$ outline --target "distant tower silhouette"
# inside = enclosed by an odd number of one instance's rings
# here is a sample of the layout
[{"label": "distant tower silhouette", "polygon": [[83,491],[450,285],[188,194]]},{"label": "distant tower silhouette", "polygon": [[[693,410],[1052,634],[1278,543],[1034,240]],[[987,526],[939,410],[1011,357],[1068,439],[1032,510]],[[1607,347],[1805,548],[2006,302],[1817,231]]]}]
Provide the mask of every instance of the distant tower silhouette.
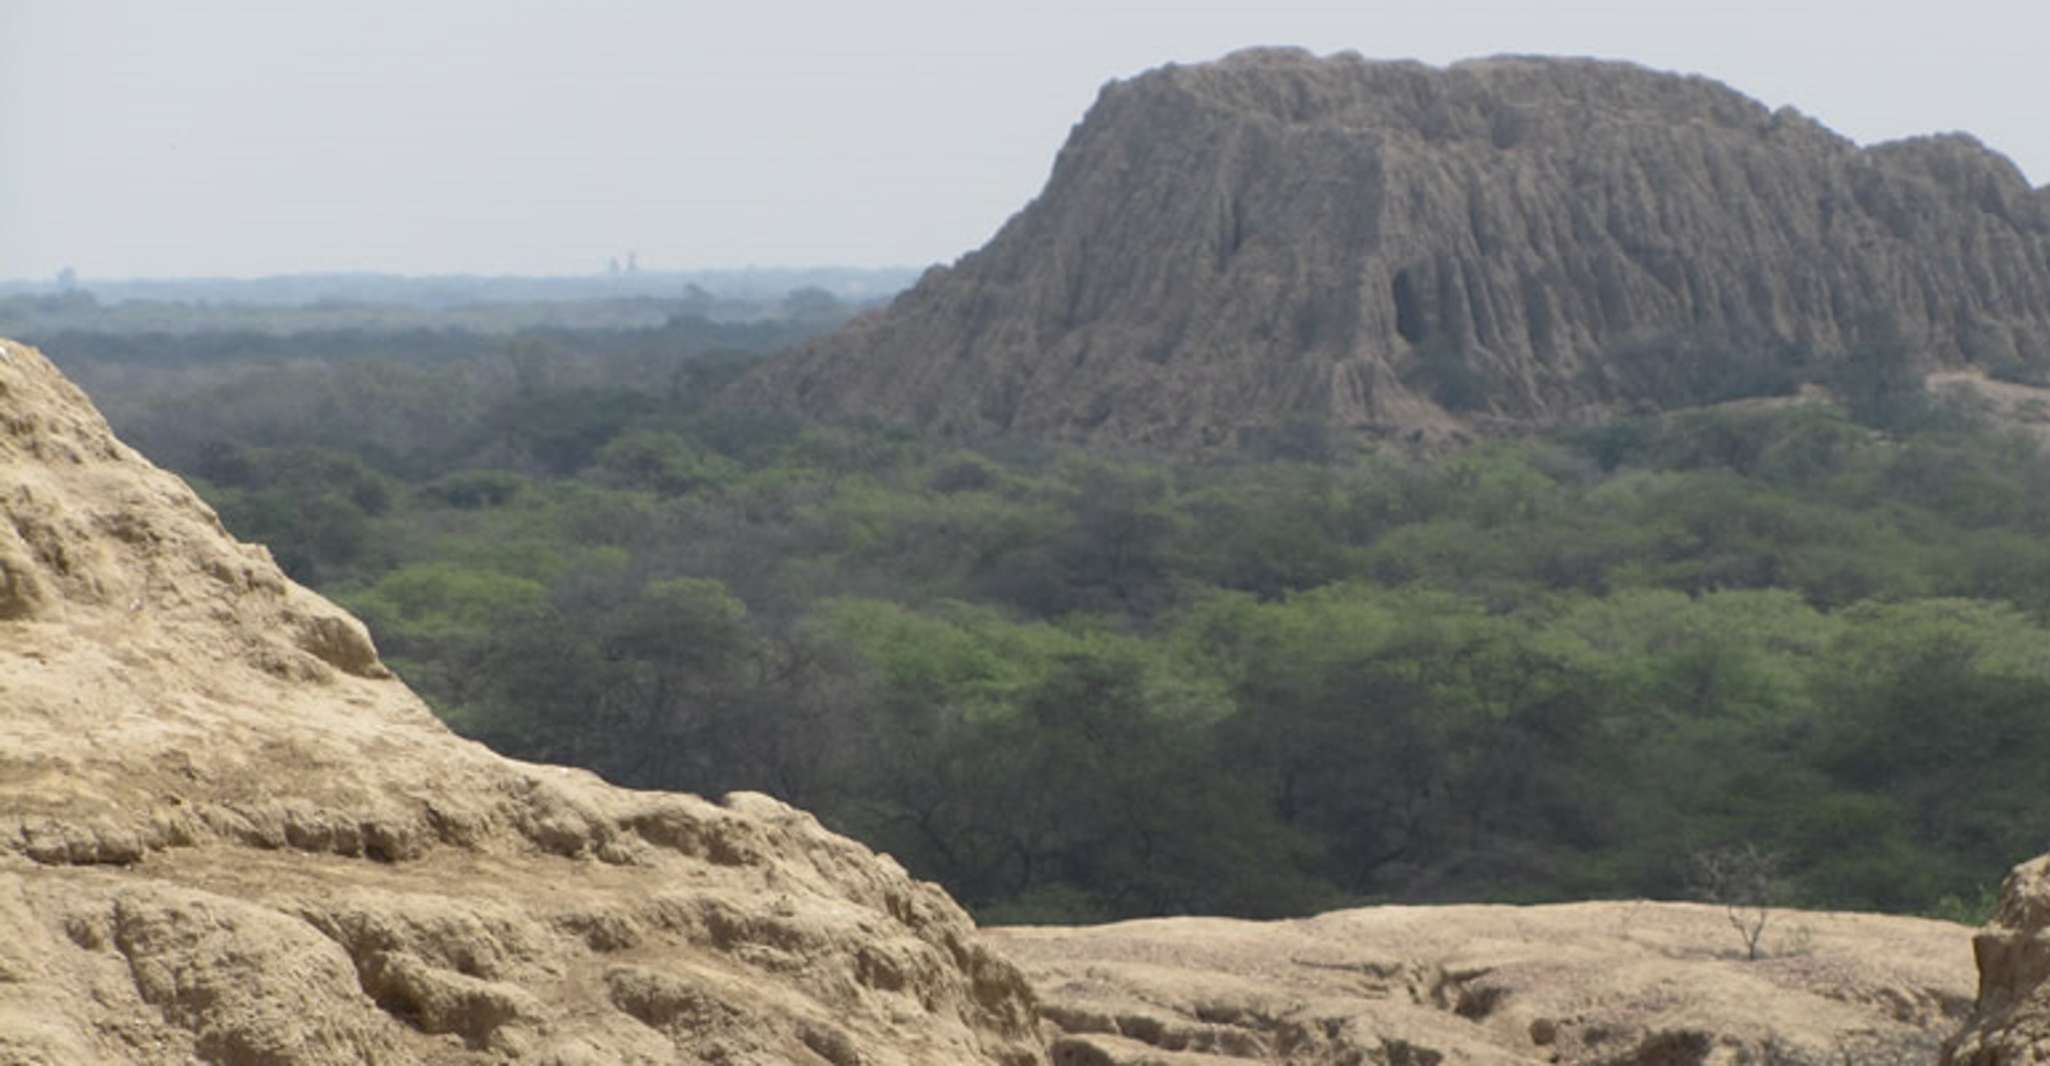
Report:
[{"label": "distant tower silhouette", "polygon": [[638,273],[637,252],[630,251],[627,256],[626,272],[630,273]]}]

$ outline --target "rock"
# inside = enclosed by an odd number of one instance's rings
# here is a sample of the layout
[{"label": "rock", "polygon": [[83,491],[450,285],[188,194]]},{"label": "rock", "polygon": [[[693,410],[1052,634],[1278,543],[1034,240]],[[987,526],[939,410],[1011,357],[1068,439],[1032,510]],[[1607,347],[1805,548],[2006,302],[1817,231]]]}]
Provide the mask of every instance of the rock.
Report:
[{"label": "rock", "polygon": [[2020,1066],[2050,1062],[2050,854],[2017,866],[2004,883],[2001,901],[1991,923],[1973,940],[1979,975],[1978,996],[1969,1023],[1946,1050],[1943,1066]]},{"label": "rock", "polygon": [[1620,410],[1708,402],[1788,388],[1859,346],[1903,342],[1928,366],[2050,364],[2050,191],[2031,189],[2013,164],[1965,136],[1945,135],[1862,149],[1792,109],[1774,111],[1719,84],[1614,62],[1505,57],[1434,67],[1263,49],[1196,66],[1163,68],[1108,85],[1060,152],[1046,187],[983,248],[927,275],[888,308],[769,363],[734,388],[733,399],[832,415],[871,415],[968,437],[1006,434],[1191,450],[1247,442],[1307,424],[1427,436],[1585,420]]},{"label": "rock", "polygon": [[236,544],[190,489],[116,441],[87,400],[33,350],[0,341],[0,866],[0,1063],[215,1063],[236,1066],[384,1063],[1007,1063],[1045,1062],[1031,994],[1017,970],[978,945],[970,920],[942,891],[771,798],[741,794],[723,801],[613,789],[587,773],[511,762],[450,734],[381,664],[361,624],[283,576],[262,549]]},{"label": "rock", "polygon": [[1148,1063],[1381,1064],[1385,1066],[1557,1063],[1650,1066],[1752,1063],[1887,1066],[1929,1063],[1968,1009],[1971,984],[1968,928],[1916,918],[1785,911],[1768,925],[1766,958],[1747,962],[1722,909],[1692,904],[1605,902],[1529,907],[1494,906],[1374,907],[1279,923],[1174,917],[1083,929],[1021,928],[985,930],[986,941],[1024,966],[1039,991],[1057,1065],[1130,1066]]}]

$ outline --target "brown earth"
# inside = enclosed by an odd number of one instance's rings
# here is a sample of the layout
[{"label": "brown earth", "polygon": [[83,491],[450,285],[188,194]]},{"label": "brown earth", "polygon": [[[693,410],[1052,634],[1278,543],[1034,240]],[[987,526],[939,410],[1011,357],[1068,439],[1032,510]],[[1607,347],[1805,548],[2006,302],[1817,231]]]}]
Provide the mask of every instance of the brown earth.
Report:
[{"label": "brown earth", "polygon": [[815,415],[871,415],[965,436],[1010,435],[1201,450],[1314,424],[1425,437],[1582,420],[1620,409],[1698,404],[1752,393],[1802,351],[1810,374],[1856,347],[1900,342],[1929,367],[2050,364],[2050,190],[2032,189],[2011,162],[1960,134],[1862,148],[1791,109],[1774,111],[1716,82],[1603,61],[1503,57],[1435,67],[1262,49],[1195,66],[1163,68],[1108,85],[1060,152],[1046,187],[983,248],[930,273],[888,308],[770,363],[735,388],[735,400],[797,407]]},{"label": "brown earth", "polygon": [[1993,425],[2006,430],[2024,433],[2050,446],[2050,388],[1992,379],[1974,370],[1946,370],[1929,374],[1924,381],[1928,390],[1941,400],[1953,401],[1983,417]]},{"label": "brown earth", "polygon": [[1532,907],[1484,906],[1378,907],[1275,923],[1193,918],[1160,919],[1081,929],[998,929],[985,932],[986,942],[1022,965],[1040,991],[1058,1066],[1226,1066],[1229,1062],[1398,1066],[1562,1063],[1625,1066],[1699,1066],[1703,1064],[1930,1066],[1972,1002],[1971,930],[1951,923],[1901,917],[1784,911],[1771,914],[1760,960],[1749,960],[1721,908],[1693,904],[1604,902]]},{"label": "brown earth", "polygon": [[2017,866],[2003,887],[2001,903],[1991,923],[1973,940],[1980,976],[1977,1002],[1969,1025],[1960,1033],[1945,1057],[1944,1066],[2039,1066],[2050,1061],[2050,854]]},{"label": "brown earth", "polygon": [[1031,994],[1016,969],[977,944],[969,918],[942,891],[764,796],[734,795],[723,802],[610,788],[588,773],[511,762],[452,735],[382,666],[360,623],[284,578],[263,549],[235,543],[191,490],[115,440],[92,406],[35,351],[0,342],[0,748],[0,1064],[203,1063],[236,1066],[366,1063],[863,1063],[1027,1063],[1044,1061]]}]

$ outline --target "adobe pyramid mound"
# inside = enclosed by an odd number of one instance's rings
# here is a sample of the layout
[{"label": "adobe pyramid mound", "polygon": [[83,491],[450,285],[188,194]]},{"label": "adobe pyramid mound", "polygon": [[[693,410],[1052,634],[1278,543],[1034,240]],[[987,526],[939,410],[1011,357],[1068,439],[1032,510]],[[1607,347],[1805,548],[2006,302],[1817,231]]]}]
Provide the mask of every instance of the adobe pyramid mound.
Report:
[{"label": "adobe pyramid mound", "polygon": [[1009,435],[1199,449],[1305,421],[1389,434],[1554,424],[1631,408],[1709,402],[1785,384],[1797,355],[1810,372],[1857,346],[1901,338],[1928,365],[2050,366],[2050,191],[2032,189],[2013,165],[1968,137],[1950,134],[1863,149],[1791,109],[1774,111],[1718,83],[1614,62],[1510,56],[1436,67],[1263,49],[1196,66],[1162,68],[1107,86],[1060,153],[1045,189],[981,249],[928,274],[889,308],[764,367],[735,396],[825,415],[872,415],[965,436]]}]

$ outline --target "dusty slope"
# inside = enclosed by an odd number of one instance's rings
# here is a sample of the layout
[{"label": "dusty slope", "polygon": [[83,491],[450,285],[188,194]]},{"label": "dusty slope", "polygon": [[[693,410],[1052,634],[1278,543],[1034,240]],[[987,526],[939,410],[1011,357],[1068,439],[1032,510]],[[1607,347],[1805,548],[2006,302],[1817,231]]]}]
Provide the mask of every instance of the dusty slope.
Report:
[{"label": "dusty slope", "polygon": [[380,664],[359,623],[283,577],[263,550],[234,543],[190,490],[116,441],[86,399],[34,351],[0,342],[0,658],[0,1063],[216,1063],[236,1066],[525,1060],[546,1063],[1027,1063],[1042,1059],[1029,993],[1014,969],[975,944],[968,918],[943,894],[794,810],[755,795],[713,804],[690,796],[618,791],[584,773],[512,763],[451,735]]},{"label": "dusty slope", "polygon": [[[1012,433],[1101,442],[1202,448],[1307,420],[1387,432],[1445,432],[1462,425],[1546,424],[1639,404],[1667,406],[1724,399],[1765,378],[1783,346],[1803,345],[1825,362],[1888,332],[1875,322],[1893,317],[1915,352],[1935,364],[2050,362],[2050,191],[2031,189],[2013,164],[1965,136],[1932,137],[1863,149],[1792,110],[1774,111],[1720,84],[1619,63],[1508,57],[1435,67],[1263,49],[1196,66],[1162,68],[1107,86],[1060,153],[1045,189],[980,250],[928,275],[889,308],[770,364],[738,388],[737,397],[824,413],[872,414],[965,435]],[[1761,365],[1731,365],[1737,351]]]},{"label": "dusty slope", "polygon": [[1991,923],[1973,940],[1980,973],[1979,995],[1969,1025],[1960,1033],[1944,1059],[1945,1066],[2039,1066],[2050,1061],[2050,854],[2017,866],[2003,886],[2001,903]]},{"label": "dusty slope", "polygon": [[1781,912],[1768,927],[1769,958],[1746,962],[1722,910],[1690,904],[1588,903],[1541,907],[1464,906],[1371,908],[1276,924],[1183,917],[1083,929],[986,930],[988,941],[1027,968],[1056,1030],[1055,1061],[1062,1066],[1156,1063],[1225,1066],[1230,1061],[1397,1066],[1563,1063],[1665,1066],[1728,1063],[1929,1066],[1971,1000],[1971,930],[1945,922],[1865,915]]}]

